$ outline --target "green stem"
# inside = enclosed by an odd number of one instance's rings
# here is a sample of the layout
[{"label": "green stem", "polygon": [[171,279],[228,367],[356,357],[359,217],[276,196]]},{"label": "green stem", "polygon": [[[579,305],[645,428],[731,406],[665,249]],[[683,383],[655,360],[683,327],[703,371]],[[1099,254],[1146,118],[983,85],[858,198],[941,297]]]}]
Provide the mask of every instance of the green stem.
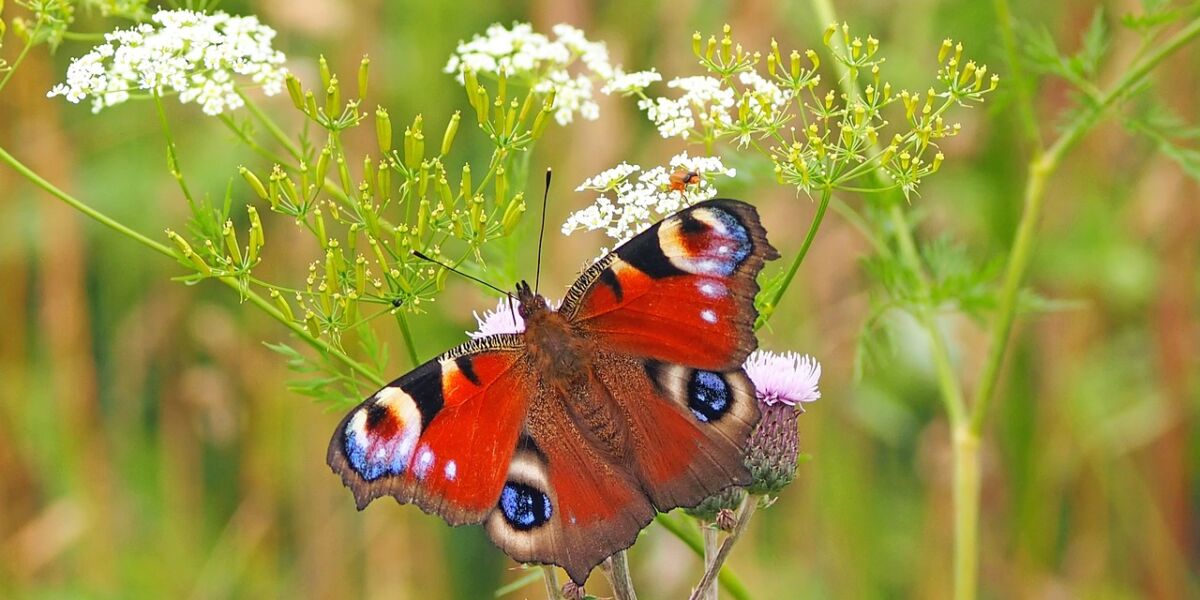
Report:
[{"label": "green stem", "polygon": [[700,582],[690,595],[690,600],[699,600],[705,597],[707,592],[711,588],[718,573],[722,568],[734,546],[747,529],[750,521],[758,506],[760,497],[752,494],[747,494],[743,500],[742,506],[738,509],[737,518],[733,529],[727,536],[721,545],[711,564],[706,570]]},{"label": "green stem", "polygon": [[7,164],[15,171],[38,187],[94,220],[154,251],[173,259],[177,256],[168,246],[152,239],[132,229],[85,204],[46,180],[19,161],[0,146],[0,160]]},{"label": "green stem", "polygon": [[971,600],[976,597],[978,570],[978,528],[981,485],[979,451],[980,437],[964,423],[954,425],[952,450],[953,458],[954,549],[954,600]]},{"label": "green stem", "polygon": [[[126,226],[91,207],[47,181],[0,147],[0,160],[9,165],[15,171],[40,188],[92,219],[112,229],[118,233],[158,253],[174,260],[178,258],[171,248],[144,235]],[[226,285],[242,293],[246,299],[275,319],[281,322],[312,347],[322,353],[333,357],[375,385],[382,386],[384,382],[374,371],[350,357],[340,350],[308,332],[302,325],[289,320],[272,304],[266,299],[254,292],[243,288],[234,277],[222,277],[218,279]]]},{"label": "green stem", "polygon": [[802,245],[790,265],[783,281],[764,307],[764,314],[755,327],[760,328],[767,322],[777,309],[779,303],[795,277],[814,240],[829,205],[832,194],[831,188],[823,188],[820,201]]},{"label": "green stem", "polygon": [[17,70],[33,46],[39,30],[43,22],[43,18],[40,14],[39,17],[30,33],[24,46],[2,79],[0,79],[0,91],[4,88]]},{"label": "green stem", "polygon": [[403,309],[397,309],[396,314],[397,321],[401,330],[407,353],[413,368],[415,368],[421,364],[407,319],[406,315]]},{"label": "green stem", "polygon": [[303,153],[291,141],[279,126],[253,101],[238,87],[236,90],[238,94],[243,100],[247,109],[268,131],[292,157],[301,162],[304,160]]},{"label": "green stem", "polygon": [[1023,66],[1016,40],[1009,0],[994,0],[994,7],[1009,71],[1008,77],[1013,83],[1019,120],[1024,134],[1038,153],[1043,149],[1041,135],[1034,112],[1029,83],[1024,74]]},{"label": "green stem", "polygon": [[1010,258],[1005,273],[998,311],[989,333],[991,342],[978,387],[974,396],[970,425],[975,434],[981,433],[989,405],[993,398],[1004,356],[1009,342],[1018,304],[1020,288],[1031,259],[1034,240],[1044,198],[1045,183],[1058,166],[1064,154],[1097,122],[1104,112],[1127,92],[1136,86],[1167,57],[1200,35],[1200,18],[1193,20],[1168,40],[1138,62],[1071,123],[1046,152],[1032,161],[1024,195],[1024,208],[1016,233]]},{"label": "green stem", "polygon": [[[666,513],[659,513],[655,518],[656,522],[686,545],[699,557],[704,558],[704,551],[703,544],[697,533],[689,530]],[[724,565],[719,572],[718,582],[722,588],[737,600],[750,600],[751,596],[745,585],[730,567]]]}]

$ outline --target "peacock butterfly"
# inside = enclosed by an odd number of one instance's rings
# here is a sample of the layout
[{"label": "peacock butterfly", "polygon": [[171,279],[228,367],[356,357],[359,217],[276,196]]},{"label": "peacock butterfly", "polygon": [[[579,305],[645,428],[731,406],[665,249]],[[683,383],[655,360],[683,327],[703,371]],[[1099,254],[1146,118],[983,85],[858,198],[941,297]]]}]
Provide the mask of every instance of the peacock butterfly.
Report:
[{"label": "peacock butterfly", "polygon": [[523,281],[517,286],[518,312],[525,322],[524,332],[492,335],[460,345],[395,380],[353,409],[336,428],[328,450],[327,462],[353,493],[360,511],[375,498],[388,495],[442,517],[451,525],[483,523],[492,542],[517,561],[560,565],[581,586],[592,569],[615,552],[630,546],[657,511],[693,506],[722,489],[751,481],[742,458],[751,431],[759,419],[754,387],[740,365],[758,344],[754,334],[756,278],[765,261],[777,258],[753,205],[719,198],[699,203],[662,220],[584,270],[555,311]]}]

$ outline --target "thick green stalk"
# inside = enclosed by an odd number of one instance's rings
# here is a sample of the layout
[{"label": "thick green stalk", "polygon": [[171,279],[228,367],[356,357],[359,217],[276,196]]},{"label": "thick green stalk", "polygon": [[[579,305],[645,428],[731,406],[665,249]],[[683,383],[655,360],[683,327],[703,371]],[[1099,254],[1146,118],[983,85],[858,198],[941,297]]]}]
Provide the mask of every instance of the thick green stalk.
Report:
[{"label": "thick green stalk", "polygon": [[1020,289],[1031,258],[1034,240],[1044,198],[1045,183],[1058,166],[1064,153],[1090,130],[1108,108],[1141,82],[1165,59],[1200,35],[1200,18],[1191,21],[1160,46],[1129,69],[1115,84],[1074,120],[1045,153],[1033,160],[1025,189],[1024,207],[1003,281],[999,309],[990,331],[991,344],[974,398],[970,427],[977,435],[981,432],[989,405],[993,397],[1017,310]]}]

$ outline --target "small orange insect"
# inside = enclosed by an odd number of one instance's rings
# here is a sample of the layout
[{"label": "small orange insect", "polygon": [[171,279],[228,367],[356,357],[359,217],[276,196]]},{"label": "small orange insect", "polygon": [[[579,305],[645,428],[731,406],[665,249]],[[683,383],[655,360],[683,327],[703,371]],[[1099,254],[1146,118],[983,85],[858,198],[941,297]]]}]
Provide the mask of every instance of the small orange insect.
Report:
[{"label": "small orange insect", "polygon": [[694,185],[698,185],[702,179],[700,174],[695,171],[690,171],[678,170],[671,174],[670,179],[670,189],[684,194],[687,186]]}]

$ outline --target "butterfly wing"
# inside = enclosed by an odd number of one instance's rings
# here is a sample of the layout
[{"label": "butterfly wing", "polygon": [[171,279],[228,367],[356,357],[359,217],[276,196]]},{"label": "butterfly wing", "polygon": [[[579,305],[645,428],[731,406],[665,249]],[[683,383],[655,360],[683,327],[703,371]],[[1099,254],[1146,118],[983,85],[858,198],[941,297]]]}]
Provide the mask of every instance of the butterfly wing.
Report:
[{"label": "butterfly wing", "polygon": [[414,503],[426,512],[440,515],[451,525],[481,522],[496,505],[529,405],[532,376],[520,335],[499,335],[468,342],[422,365],[378,391],[350,412],[334,432],[327,454],[327,462],[353,493],[360,511],[374,498],[389,495],[401,503]]},{"label": "butterfly wing", "polygon": [[653,519],[654,511],[634,475],[616,456],[574,421],[567,399],[555,393],[544,392],[532,403],[527,428],[513,457],[497,507],[484,523],[488,533],[495,544],[517,561],[555,564],[564,568],[573,581],[582,585],[594,567],[617,551],[631,546],[640,531]]},{"label": "butterfly wing", "polygon": [[659,511],[666,512],[678,507],[691,507],[731,485],[749,485],[750,474],[743,460],[748,439],[760,416],[753,384],[740,368],[725,372],[710,371],[649,359],[607,353],[600,356],[597,372],[607,393],[621,409],[631,441],[628,460],[646,495]]},{"label": "butterfly wing", "polygon": [[736,369],[757,344],[752,327],[757,314],[752,303],[759,288],[755,278],[765,262],[780,256],[769,243],[754,206],[735,200],[719,199],[702,202],[669,217],[647,229],[587,269],[567,293],[560,311],[582,331],[604,341],[605,346],[621,353],[721,372]]},{"label": "butterfly wing", "polygon": [[620,406],[631,441],[628,454],[643,489],[658,511],[694,505],[728,485],[749,483],[749,472],[741,462],[749,436],[759,417],[753,386],[740,365],[758,345],[752,328],[757,315],[753,302],[759,288],[755,279],[766,261],[777,258],[754,207],[741,201],[719,199],[699,203],[652,226],[590,267],[570,289],[560,310],[603,350],[595,369],[606,394]]}]

